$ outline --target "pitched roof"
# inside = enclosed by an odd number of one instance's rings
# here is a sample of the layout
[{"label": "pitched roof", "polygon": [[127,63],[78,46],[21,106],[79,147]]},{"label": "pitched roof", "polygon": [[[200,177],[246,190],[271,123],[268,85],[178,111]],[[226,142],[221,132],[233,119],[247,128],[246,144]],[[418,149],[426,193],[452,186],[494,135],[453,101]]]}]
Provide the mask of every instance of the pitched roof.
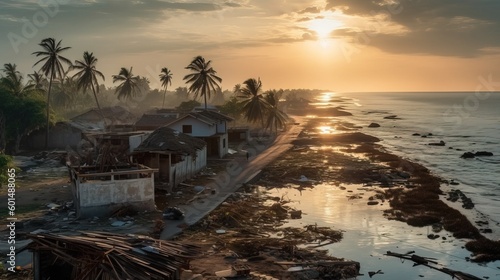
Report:
[{"label": "pitched roof", "polygon": [[215,111],[205,110],[202,111],[200,111],[190,112],[178,118],[167,124],[168,125],[170,125],[179,121],[185,118],[190,117],[197,119],[208,124],[209,125],[214,125],[221,121],[231,121],[235,119]]},{"label": "pitched roof", "polygon": [[[108,119],[125,121],[129,121],[135,118],[135,116],[127,110],[124,108],[120,106],[114,106],[112,107],[105,107],[101,108],[101,111],[104,117]],[[88,116],[95,114],[99,115],[100,116],[99,110],[96,108],[92,108],[86,112],[72,118],[72,120],[79,120],[84,119]]]},{"label": "pitched roof", "polygon": [[171,122],[176,119],[176,117],[171,115],[150,114],[143,114],[142,116],[135,124],[136,127],[142,127],[146,126],[149,127],[158,127],[163,126]]},{"label": "pitched roof", "polygon": [[205,141],[185,134],[164,126],[157,129],[146,138],[134,151],[134,153],[148,152],[157,151],[167,151],[175,153],[195,155],[197,150],[201,149],[207,145]]}]

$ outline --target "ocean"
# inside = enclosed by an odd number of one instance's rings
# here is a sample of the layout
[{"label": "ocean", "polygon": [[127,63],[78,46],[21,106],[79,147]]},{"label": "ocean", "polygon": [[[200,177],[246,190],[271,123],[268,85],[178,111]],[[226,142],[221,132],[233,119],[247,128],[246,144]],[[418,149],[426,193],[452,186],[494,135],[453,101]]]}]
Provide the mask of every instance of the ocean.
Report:
[{"label": "ocean", "polygon": [[[454,180],[458,185],[442,185],[443,190],[454,188],[462,191],[476,204],[473,210],[464,210],[459,203],[448,204],[463,212],[472,222],[488,220],[494,232],[486,236],[494,240],[500,239],[500,172],[500,93],[459,92],[455,93],[421,92],[367,93],[323,93],[315,99],[316,105],[331,107],[340,107],[354,115],[350,116],[324,118],[324,125],[341,121],[354,123],[364,133],[381,138],[381,144],[387,151],[423,165],[436,175],[449,181]],[[434,240],[427,239],[432,227],[411,227],[401,222],[388,220],[381,214],[386,204],[377,209],[367,205],[364,200],[346,200],[345,193],[328,184],[319,184],[312,189],[299,192],[292,188],[270,190],[271,195],[285,196],[292,199],[291,206],[302,210],[305,214],[301,220],[291,220],[284,225],[301,227],[308,224],[330,227],[345,231],[342,242],[324,246],[333,256],[342,257],[360,262],[362,275],[355,279],[452,279],[452,277],[424,266],[413,266],[413,262],[400,260],[384,255],[388,251],[403,253],[414,251],[421,256],[434,258],[438,266],[466,272],[485,279],[500,279],[500,261],[483,264],[470,263],[467,259],[471,254],[463,247],[468,240],[457,240],[444,231],[439,233],[442,238]],[[494,156],[469,159],[459,158],[464,152],[491,151]],[[369,192],[363,185],[346,185],[347,190]],[[381,127],[373,128],[367,127],[371,123],[378,123]],[[428,145],[444,141],[444,146]],[[378,271],[383,274],[369,275]]]},{"label": "ocean", "polygon": [[[475,204],[475,208],[480,212],[485,214],[493,222],[500,223],[500,93],[450,92],[439,93],[435,92],[398,92],[396,93],[349,93],[341,94],[347,101],[345,105],[346,109],[354,114],[353,119],[356,124],[364,127],[362,131],[382,139],[382,145],[392,152],[416,162],[420,163],[444,179],[453,180],[460,185],[452,187],[463,191]],[[473,159],[465,159],[459,158],[464,152],[488,151],[494,154],[490,157],[477,157]],[[366,128],[372,122],[380,124],[381,128]],[[437,143],[444,140],[446,146],[430,146],[429,143]],[[386,120],[387,116],[397,116]],[[413,136],[416,132],[421,136]]]}]

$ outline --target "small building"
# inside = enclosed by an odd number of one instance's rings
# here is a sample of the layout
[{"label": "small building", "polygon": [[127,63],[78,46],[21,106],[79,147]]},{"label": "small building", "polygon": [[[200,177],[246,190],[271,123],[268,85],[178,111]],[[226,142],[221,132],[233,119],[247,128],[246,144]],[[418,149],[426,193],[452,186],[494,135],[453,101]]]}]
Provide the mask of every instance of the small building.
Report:
[{"label": "small building", "polygon": [[[108,127],[112,127],[114,125],[133,124],[136,120],[136,116],[124,108],[120,106],[116,106],[112,107],[105,107],[101,108],[102,115],[103,115],[105,120]],[[75,117],[71,118],[72,121],[82,123],[100,124],[103,127],[101,114],[97,108],[93,108],[86,112]]]},{"label": "small building", "polygon": [[168,124],[175,120],[178,116],[178,114],[143,114],[141,118],[135,123],[135,129],[137,130],[152,131],[158,128]]},{"label": "small building", "polygon": [[[206,166],[207,158],[206,142],[202,140],[174,130],[167,127],[161,127],[153,132],[149,137],[144,140],[141,145],[134,150],[133,155],[134,161],[158,170],[154,177],[160,182],[165,182],[167,191],[172,191],[173,187],[190,178],[200,171]],[[159,184],[157,186],[164,186]]]},{"label": "small building", "polygon": [[106,216],[117,210],[117,208],[130,206],[139,211],[151,211],[156,210],[154,192],[154,173],[156,170],[142,165],[125,165],[109,167],[104,170],[96,166],[69,166],[69,170],[72,187],[73,200],[76,208],[76,214],[78,218],[84,218],[96,216]]},{"label": "small building", "polygon": [[[60,149],[75,148],[79,146],[87,131],[99,131],[99,127],[84,126],[78,123],[72,122],[58,122],[50,128],[48,146],[51,149]],[[45,140],[46,128],[41,128],[33,132],[23,138],[22,147],[29,149],[34,149],[36,150],[45,148]]]},{"label": "small building", "polygon": [[250,131],[249,127],[232,127],[228,129],[228,136],[229,142],[235,142],[250,141]]},{"label": "small building", "polygon": [[227,122],[232,121],[232,118],[215,111],[207,110],[200,111],[190,112],[178,118],[167,125],[168,127],[194,137],[204,140],[207,144],[207,156],[215,156],[222,159],[228,152],[228,129]]},{"label": "small building", "polygon": [[121,150],[127,154],[127,155],[131,153],[149,136],[151,132],[147,131],[133,131],[129,132],[112,132],[92,134],[87,134],[86,138],[93,141],[95,146],[101,146],[109,144],[109,145],[117,150]]}]

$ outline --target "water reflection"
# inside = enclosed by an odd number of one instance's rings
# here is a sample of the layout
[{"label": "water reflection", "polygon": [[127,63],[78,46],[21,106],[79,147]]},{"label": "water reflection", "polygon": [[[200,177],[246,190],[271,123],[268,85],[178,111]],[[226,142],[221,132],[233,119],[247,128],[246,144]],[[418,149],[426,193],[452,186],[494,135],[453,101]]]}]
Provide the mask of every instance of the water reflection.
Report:
[{"label": "water reflection", "polygon": [[[326,226],[345,231],[341,242],[325,246],[332,255],[361,262],[361,271],[364,275],[356,279],[370,279],[367,271],[376,271],[380,269],[384,272],[384,277],[379,279],[419,279],[423,277],[427,279],[450,279],[445,275],[425,267],[413,267],[412,263],[404,264],[397,259],[383,255],[388,251],[404,253],[411,250],[416,251],[418,255],[436,258],[440,264],[456,270],[466,271],[477,276],[498,279],[498,273],[495,269],[495,262],[483,267],[465,260],[470,253],[462,248],[463,241],[454,239],[449,233],[444,232],[440,233],[447,240],[428,240],[427,235],[428,228],[412,228],[401,222],[391,221],[383,217],[383,210],[390,208],[387,202],[383,202],[378,205],[371,206],[367,204],[368,198],[375,193],[373,188],[367,188],[361,185],[348,185],[336,186],[328,184],[320,184],[311,189],[305,189],[300,192],[296,188],[276,189],[269,190],[268,194],[274,196],[281,196],[285,194],[293,201],[288,205],[302,211],[304,214],[300,220],[289,220],[283,227],[302,227],[315,223],[319,226]],[[352,195],[358,195],[362,198],[348,199]]]}]

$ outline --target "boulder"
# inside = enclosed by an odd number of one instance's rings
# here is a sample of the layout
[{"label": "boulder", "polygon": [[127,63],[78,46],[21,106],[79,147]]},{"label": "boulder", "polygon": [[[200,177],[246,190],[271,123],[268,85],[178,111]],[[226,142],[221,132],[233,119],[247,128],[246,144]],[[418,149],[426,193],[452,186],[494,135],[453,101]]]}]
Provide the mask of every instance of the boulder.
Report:
[{"label": "boulder", "polygon": [[466,153],[462,154],[462,156],[459,157],[461,158],[467,159],[471,158],[475,158],[475,154],[470,152],[464,152]]},{"label": "boulder", "polygon": [[429,145],[434,146],[445,146],[445,142],[441,140],[442,141],[435,143],[437,142],[431,143],[427,144]]},{"label": "boulder", "polygon": [[372,128],[376,128],[380,127],[380,124],[376,123],[371,123],[368,127]]},{"label": "boulder", "polygon": [[479,151],[474,154],[476,156],[493,156],[493,153],[491,152],[483,151]]}]

